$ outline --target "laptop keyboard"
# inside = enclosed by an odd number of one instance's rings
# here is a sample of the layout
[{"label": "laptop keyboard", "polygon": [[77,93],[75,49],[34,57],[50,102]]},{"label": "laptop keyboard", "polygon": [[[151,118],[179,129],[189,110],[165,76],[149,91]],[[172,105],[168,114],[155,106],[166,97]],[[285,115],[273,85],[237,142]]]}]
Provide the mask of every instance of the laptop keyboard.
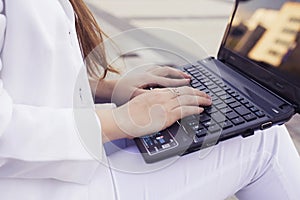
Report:
[{"label": "laptop keyboard", "polygon": [[204,112],[198,115],[189,116],[181,120],[181,125],[186,129],[188,133],[193,135],[194,142],[203,141],[200,139],[209,134],[213,134],[233,127],[238,126],[243,124],[265,116],[264,112],[258,108],[245,97],[212,73],[200,66],[188,66],[184,68],[184,71],[192,76],[191,81],[191,86],[204,92],[210,95],[212,99],[212,106],[206,107]]}]

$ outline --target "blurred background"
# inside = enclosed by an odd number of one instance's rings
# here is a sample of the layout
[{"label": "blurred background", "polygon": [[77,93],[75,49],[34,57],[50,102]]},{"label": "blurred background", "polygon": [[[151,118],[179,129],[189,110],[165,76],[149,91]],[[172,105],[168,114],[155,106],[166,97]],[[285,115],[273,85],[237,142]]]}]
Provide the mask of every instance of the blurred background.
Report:
[{"label": "blurred background", "polygon": [[[120,49],[125,49],[130,46],[132,47],[149,46],[149,45],[158,46],[176,52],[186,58],[195,61],[204,56],[216,56],[225,29],[234,4],[234,0],[132,0],[85,0],[94,14],[103,31],[114,40],[116,37],[116,42]],[[168,54],[152,51],[140,51],[138,52],[129,52],[123,56],[124,60],[116,65],[124,65],[127,67],[137,66],[146,62],[151,62],[155,61],[156,64],[164,65],[177,65],[184,61],[177,57],[173,57]],[[286,125],[300,154],[300,119],[299,115],[295,115]],[[156,29],[148,29],[124,33],[126,31],[138,28],[145,28],[147,27],[155,27]],[[160,28],[163,30],[167,29],[170,32],[174,32],[179,34],[164,34],[166,31],[156,31]],[[121,33],[124,37],[117,38]]]}]

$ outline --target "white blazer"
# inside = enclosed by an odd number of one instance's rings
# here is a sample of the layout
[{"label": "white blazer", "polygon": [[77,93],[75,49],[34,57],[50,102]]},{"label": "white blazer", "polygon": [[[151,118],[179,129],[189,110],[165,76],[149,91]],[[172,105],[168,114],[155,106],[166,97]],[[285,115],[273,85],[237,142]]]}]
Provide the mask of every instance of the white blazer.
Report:
[{"label": "white blazer", "polygon": [[[91,135],[89,129],[83,134],[84,129],[91,124],[89,119],[78,127],[76,115],[74,119],[74,105],[80,107],[83,100],[78,87],[91,99],[90,90],[85,72],[85,76],[78,78],[83,65],[82,58],[76,34],[74,13],[71,5],[68,0],[0,0],[0,44],[1,50],[0,73],[0,187],[3,193],[4,185],[13,180],[34,179],[54,179],[66,182],[88,184],[93,176],[99,164],[82,142]],[[97,156],[101,156],[101,133],[99,121],[94,125],[97,129],[95,133],[97,140],[92,140],[92,144],[86,145],[96,152]],[[0,199],[6,200],[2,195],[0,190]],[[93,121],[97,120],[93,114]],[[12,199],[21,199],[16,196]],[[88,103],[93,102],[88,98]]]}]

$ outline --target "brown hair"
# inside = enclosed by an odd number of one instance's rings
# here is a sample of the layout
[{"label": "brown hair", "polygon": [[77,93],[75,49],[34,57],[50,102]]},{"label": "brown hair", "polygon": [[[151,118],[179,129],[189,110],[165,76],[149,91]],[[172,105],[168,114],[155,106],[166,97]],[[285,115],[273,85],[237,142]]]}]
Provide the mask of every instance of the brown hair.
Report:
[{"label": "brown hair", "polygon": [[[93,15],[86,5],[82,0],[69,0],[73,7],[75,14],[76,30],[81,50],[84,59],[87,66],[87,70],[88,74],[92,77],[98,78],[102,74],[102,78],[106,78],[105,77],[108,71],[118,73],[118,71],[114,69],[107,63],[105,51],[103,43],[103,35],[106,36],[102,31],[96,21]],[[102,73],[100,67],[105,71]]]}]

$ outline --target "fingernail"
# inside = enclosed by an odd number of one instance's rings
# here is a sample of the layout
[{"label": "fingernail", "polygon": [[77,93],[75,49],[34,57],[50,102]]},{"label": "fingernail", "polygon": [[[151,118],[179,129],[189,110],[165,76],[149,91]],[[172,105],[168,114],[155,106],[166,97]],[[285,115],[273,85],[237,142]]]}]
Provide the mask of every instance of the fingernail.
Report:
[{"label": "fingernail", "polygon": [[191,78],[192,76],[190,74],[184,73],[185,76]]}]

